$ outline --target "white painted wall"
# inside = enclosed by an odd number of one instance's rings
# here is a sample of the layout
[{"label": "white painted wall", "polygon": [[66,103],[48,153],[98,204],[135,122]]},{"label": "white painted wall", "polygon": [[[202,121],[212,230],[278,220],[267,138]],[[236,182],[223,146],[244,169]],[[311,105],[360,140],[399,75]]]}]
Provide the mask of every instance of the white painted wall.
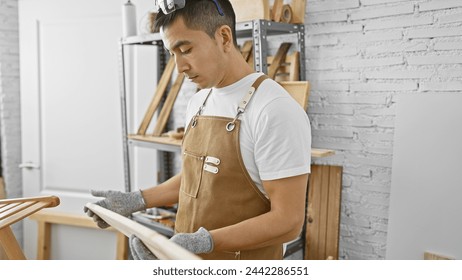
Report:
[{"label": "white painted wall", "polygon": [[462,174],[460,170],[462,163],[462,111],[459,106],[462,102],[462,93],[445,93],[435,94],[423,93],[402,95],[398,99],[397,105],[392,175],[389,222],[387,241],[387,259],[422,259],[425,252],[435,253],[458,260],[462,259],[462,243],[459,239],[462,235],[462,224],[460,216],[462,212]]}]

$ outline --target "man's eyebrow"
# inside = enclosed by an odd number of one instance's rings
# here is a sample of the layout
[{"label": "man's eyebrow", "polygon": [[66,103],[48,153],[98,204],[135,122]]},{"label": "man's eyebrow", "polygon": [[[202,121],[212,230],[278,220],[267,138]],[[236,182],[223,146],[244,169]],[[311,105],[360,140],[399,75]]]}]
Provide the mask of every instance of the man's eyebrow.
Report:
[{"label": "man's eyebrow", "polygon": [[182,40],[177,42],[171,47],[171,50],[181,47],[181,46],[191,44],[191,41],[186,40]]}]

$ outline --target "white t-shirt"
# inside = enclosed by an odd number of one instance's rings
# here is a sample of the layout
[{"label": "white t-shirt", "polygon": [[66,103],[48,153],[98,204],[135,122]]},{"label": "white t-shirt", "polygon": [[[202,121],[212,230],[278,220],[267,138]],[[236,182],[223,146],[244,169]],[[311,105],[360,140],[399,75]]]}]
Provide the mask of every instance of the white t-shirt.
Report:
[{"label": "white t-shirt", "polygon": [[[267,79],[259,87],[255,93],[245,111],[241,116],[240,146],[244,164],[254,182],[262,192],[266,194],[262,185],[262,180],[273,180],[310,173],[311,149],[311,128],[307,114],[299,104],[277,83],[271,79]],[[213,88],[201,115],[218,116],[233,118],[236,116],[238,105],[253,83],[262,73],[253,73],[235,83],[223,88]],[[196,93],[190,100],[187,108],[186,121],[186,127],[205,99],[211,89],[205,89]]]}]

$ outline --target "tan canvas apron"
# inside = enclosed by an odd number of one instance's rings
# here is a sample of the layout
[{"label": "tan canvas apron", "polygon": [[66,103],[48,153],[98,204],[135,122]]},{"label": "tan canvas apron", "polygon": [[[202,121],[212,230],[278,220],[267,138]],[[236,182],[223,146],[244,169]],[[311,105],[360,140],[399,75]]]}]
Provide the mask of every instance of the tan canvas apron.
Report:
[{"label": "tan canvas apron", "polygon": [[[270,202],[253,182],[244,165],[241,155],[239,140],[240,123],[239,116],[243,113],[253,94],[261,83],[267,77],[263,75],[256,80],[240,104],[235,119],[230,118],[210,116],[202,116],[201,113],[206,104],[207,97],[196,115],[191,121],[183,140],[182,151],[183,165],[178,209],[175,227],[176,232],[183,233],[191,233],[196,231],[201,227],[211,230],[228,226],[270,211]],[[234,252],[215,252],[200,255],[205,259],[282,259],[282,244],[280,244],[253,250]]]}]

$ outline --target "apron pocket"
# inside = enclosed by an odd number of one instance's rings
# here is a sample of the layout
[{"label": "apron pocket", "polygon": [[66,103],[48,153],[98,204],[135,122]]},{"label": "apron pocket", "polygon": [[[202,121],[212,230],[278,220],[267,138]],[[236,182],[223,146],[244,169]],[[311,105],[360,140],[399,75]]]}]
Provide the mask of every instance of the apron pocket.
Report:
[{"label": "apron pocket", "polygon": [[202,178],[204,162],[205,156],[195,154],[188,151],[184,151],[183,156],[183,166],[188,168],[182,168],[182,178],[181,191],[185,194],[194,198],[197,198]]}]

